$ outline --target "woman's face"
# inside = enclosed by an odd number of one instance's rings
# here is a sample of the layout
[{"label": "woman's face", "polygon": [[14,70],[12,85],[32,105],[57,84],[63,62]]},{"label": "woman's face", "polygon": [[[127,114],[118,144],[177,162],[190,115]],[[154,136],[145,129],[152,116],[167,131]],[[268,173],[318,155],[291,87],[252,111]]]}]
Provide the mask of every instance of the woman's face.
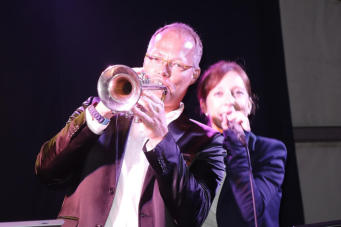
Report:
[{"label": "woman's face", "polygon": [[[206,99],[206,102],[201,104],[205,113],[209,119],[212,127],[220,131],[225,130],[228,126],[226,122],[231,121],[236,121],[239,123],[245,123],[249,124],[247,118],[251,111],[252,103],[244,83],[242,79],[238,73],[234,71],[229,71],[231,72],[226,73],[219,83],[211,90],[209,92]],[[247,129],[244,127],[245,131]]]}]

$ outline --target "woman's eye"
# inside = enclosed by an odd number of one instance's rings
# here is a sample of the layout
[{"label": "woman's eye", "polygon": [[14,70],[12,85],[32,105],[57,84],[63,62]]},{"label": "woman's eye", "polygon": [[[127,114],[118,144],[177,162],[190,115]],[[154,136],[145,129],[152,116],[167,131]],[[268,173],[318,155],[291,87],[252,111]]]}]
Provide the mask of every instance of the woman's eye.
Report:
[{"label": "woman's eye", "polygon": [[244,91],[240,90],[236,90],[233,92],[233,96],[241,96],[245,94]]},{"label": "woman's eye", "polygon": [[218,91],[214,93],[215,96],[219,96],[217,97],[223,96],[223,92],[222,91]]}]

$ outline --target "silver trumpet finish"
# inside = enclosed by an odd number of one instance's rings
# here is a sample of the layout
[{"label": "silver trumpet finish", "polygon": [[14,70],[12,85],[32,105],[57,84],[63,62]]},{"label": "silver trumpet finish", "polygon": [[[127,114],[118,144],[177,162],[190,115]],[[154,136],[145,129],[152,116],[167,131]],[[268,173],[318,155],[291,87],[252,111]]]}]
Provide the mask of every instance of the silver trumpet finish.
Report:
[{"label": "silver trumpet finish", "polygon": [[129,113],[132,108],[138,101],[141,95],[143,89],[150,90],[163,90],[162,99],[167,94],[167,88],[160,82],[152,82],[143,74],[138,74],[131,68],[127,66],[123,65],[112,65],[105,69],[102,73],[98,81],[97,88],[98,94],[103,104],[114,112],[122,112]]}]

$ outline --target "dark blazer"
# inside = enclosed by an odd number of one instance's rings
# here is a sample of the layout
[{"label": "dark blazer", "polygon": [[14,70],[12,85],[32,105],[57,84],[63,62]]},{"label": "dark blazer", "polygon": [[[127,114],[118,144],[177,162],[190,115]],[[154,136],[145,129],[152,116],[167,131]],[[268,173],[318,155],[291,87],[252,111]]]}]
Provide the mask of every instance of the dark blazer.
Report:
[{"label": "dark blazer", "polygon": [[[189,119],[183,114],[169,125],[169,132],[159,144],[153,150],[148,152],[144,149],[149,165],[144,182],[139,207],[139,226],[145,227],[158,226],[200,226],[207,215],[218,185],[224,173],[224,157],[226,153],[222,146],[223,137],[204,125]],[[127,137],[132,119],[119,115],[113,118],[102,135],[94,135],[87,126],[85,119],[85,108],[91,104],[100,101],[97,97],[91,97],[72,114],[66,125],[58,134],[43,145],[36,161],[36,174],[44,182],[52,186],[64,187],[67,191],[60,213],[57,217],[65,219],[65,226],[104,226],[112,204],[121,168]]]},{"label": "dark blazer", "polygon": [[[254,190],[258,227],[265,226],[274,227],[279,226],[279,210],[282,193],[281,186],[283,182],[285,170],[286,152],[286,148],[284,144],[278,140],[257,136],[250,132],[246,132],[246,140],[251,158],[252,170],[252,182]],[[254,226],[254,218],[252,198],[250,189],[249,168],[246,149],[236,137],[230,129],[224,132],[225,139],[224,144],[228,152],[226,160],[226,178],[223,184],[217,206],[217,218],[218,226],[224,227],[227,226],[236,226],[240,227],[247,226]]]}]

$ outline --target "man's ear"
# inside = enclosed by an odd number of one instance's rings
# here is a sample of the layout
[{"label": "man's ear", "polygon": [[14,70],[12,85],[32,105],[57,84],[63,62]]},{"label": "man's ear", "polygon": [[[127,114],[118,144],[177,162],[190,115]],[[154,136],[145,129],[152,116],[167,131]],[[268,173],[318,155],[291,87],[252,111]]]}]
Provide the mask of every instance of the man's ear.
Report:
[{"label": "man's ear", "polygon": [[195,83],[199,76],[201,71],[200,68],[195,68],[193,73],[192,76],[191,85]]}]

